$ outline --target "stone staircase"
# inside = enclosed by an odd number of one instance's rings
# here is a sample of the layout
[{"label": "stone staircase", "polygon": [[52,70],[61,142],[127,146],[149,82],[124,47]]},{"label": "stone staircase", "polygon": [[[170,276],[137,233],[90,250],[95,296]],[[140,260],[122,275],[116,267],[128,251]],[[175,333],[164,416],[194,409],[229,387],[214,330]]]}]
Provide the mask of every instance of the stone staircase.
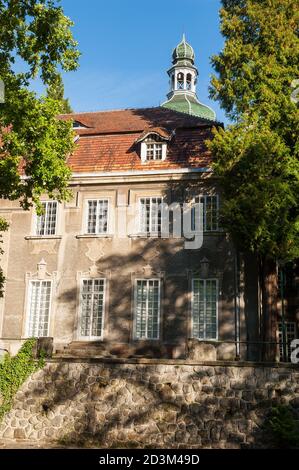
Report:
[{"label": "stone staircase", "polygon": [[97,357],[101,358],[106,357],[111,357],[111,355],[107,349],[106,345],[101,342],[90,342],[78,341],[74,341],[61,348],[56,349],[54,353],[54,357],[60,357],[64,358],[69,357],[78,357],[82,358],[89,357]]}]

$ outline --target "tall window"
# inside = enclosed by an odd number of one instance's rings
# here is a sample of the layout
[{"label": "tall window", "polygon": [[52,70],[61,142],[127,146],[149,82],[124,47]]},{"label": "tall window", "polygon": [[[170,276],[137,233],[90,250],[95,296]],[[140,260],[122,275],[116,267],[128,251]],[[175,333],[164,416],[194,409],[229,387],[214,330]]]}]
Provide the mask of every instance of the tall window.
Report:
[{"label": "tall window", "polygon": [[193,279],[192,284],[192,337],[200,339],[217,339],[217,321],[218,323],[217,314],[218,292],[217,279]]},{"label": "tall window", "polygon": [[87,339],[98,338],[102,338],[103,334],[104,303],[105,279],[87,279],[82,281],[80,296],[80,336]]},{"label": "tall window", "polygon": [[107,233],[108,229],[108,211],[109,203],[108,199],[101,199],[97,200],[87,200],[88,207],[87,222],[87,234],[102,234]]},{"label": "tall window", "polygon": [[[286,351],[286,359],[289,363],[291,360],[291,343],[295,338],[296,340],[296,326],[295,322],[291,322],[287,321],[285,323],[285,329]],[[282,322],[279,322],[278,325],[279,342],[280,356],[280,361],[284,361],[284,355],[283,334],[283,328],[282,330],[283,325]]]},{"label": "tall window", "polygon": [[57,213],[57,201],[47,201],[42,203],[44,210],[44,212],[41,216],[37,216],[36,234],[41,236],[46,235],[56,235]]},{"label": "tall window", "polygon": [[29,287],[29,311],[28,334],[29,337],[44,337],[48,336],[49,332],[50,303],[51,295],[51,281],[38,280],[34,281],[31,281]]},{"label": "tall window", "polygon": [[136,281],[135,290],[135,337],[138,339],[158,339],[159,337],[160,300],[160,280],[154,279],[141,279]]},{"label": "tall window", "polygon": [[140,232],[148,234],[150,233],[157,234],[161,232],[161,210],[159,206],[162,202],[162,197],[148,197],[146,198],[140,198]]},{"label": "tall window", "polygon": [[[199,203],[199,202],[203,204],[203,231],[215,231],[219,230],[219,225],[218,221],[219,217],[219,200],[218,195],[202,195],[204,196],[199,196],[195,198],[195,203]],[[195,230],[195,208],[193,208],[191,215],[191,226],[192,230]]]}]

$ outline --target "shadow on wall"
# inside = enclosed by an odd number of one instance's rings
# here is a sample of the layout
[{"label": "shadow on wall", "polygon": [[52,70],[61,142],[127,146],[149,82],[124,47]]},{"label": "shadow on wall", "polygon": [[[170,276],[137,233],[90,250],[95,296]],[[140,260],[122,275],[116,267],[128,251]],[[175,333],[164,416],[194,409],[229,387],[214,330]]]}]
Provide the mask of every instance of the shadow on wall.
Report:
[{"label": "shadow on wall", "polygon": [[[227,367],[119,364],[61,362],[48,364],[45,369],[35,374],[17,394],[14,409],[5,417],[0,429],[0,435],[43,440],[58,441],[61,445],[116,448],[138,447],[143,448],[270,448],[275,446],[273,438],[265,426],[272,406],[289,403],[298,414],[299,400],[296,392],[298,373],[294,368]],[[22,426],[24,419],[27,424]]]}]

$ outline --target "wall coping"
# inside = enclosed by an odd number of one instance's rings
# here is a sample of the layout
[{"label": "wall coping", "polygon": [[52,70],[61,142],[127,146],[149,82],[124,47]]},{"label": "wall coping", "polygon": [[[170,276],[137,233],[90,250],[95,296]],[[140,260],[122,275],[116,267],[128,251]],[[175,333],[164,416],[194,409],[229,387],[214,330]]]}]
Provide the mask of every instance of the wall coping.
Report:
[{"label": "wall coping", "polygon": [[148,365],[164,365],[187,366],[193,366],[232,367],[252,367],[256,368],[260,367],[265,368],[282,368],[299,370],[299,364],[276,362],[262,362],[240,361],[200,361],[180,359],[160,359],[138,358],[112,358],[92,357],[88,358],[84,357],[59,357],[46,359],[46,363],[59,363],[63,362],[78,363],[89,363],[94,364],[98,363],[109,364],[125,364]]}]

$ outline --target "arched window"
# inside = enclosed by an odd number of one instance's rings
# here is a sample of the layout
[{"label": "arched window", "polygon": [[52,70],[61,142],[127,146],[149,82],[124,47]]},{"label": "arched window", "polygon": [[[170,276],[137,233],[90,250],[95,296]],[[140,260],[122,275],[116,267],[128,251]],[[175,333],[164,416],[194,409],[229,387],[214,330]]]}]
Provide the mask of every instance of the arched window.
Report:
[{"label": "arched window", "polygon": [[186,88],[187,90],[191,90],[192,84],[192,77],[191,73],[188,73],[186,76]]},{"label": "arched window", "polygon": [[180,72],[179,74],[178,72],[177,79],[177,89],[184,89],[184,74]]}]

